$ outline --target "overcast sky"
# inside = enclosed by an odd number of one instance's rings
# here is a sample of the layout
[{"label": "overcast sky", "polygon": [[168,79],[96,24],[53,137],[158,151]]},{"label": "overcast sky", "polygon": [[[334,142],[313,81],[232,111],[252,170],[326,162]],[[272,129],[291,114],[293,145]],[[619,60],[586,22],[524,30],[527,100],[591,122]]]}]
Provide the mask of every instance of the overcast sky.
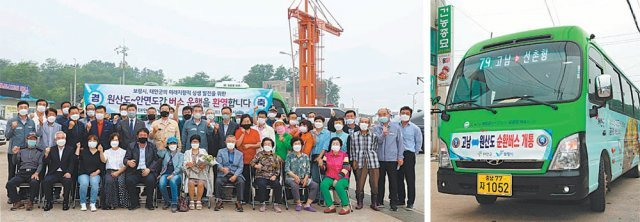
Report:
[{"label": "overcast sky", "polygon": [[[640,56],[640,35],[634,23],[626,1],[620,0],[547,0],[549,7],[548,11],[544,0],[456,0],[446,2],[454,5],[454,49],[456,66],[468,48],[478,42],[489,38],[491,32],[496,36],[534,29],[556,26],[576,25],[582,27],[585,31],[596,35],[596,41],[622,70],[633,80],[636,86],[640,86]],[[636,14],[640,20],[640,7],[637,1],[630,1]]]},{"label": "overcast sky", "polygon": [[[291,66],[291,58],[277,52],[290,50],[287,10],[292,1],[273,1],[256,0],[230,1],[226,0],[204,1],[161,1],[153,0],[131,1],[111,1],[43,0],[39,1],[3,1],[0,5],[0,57],[14,61],[31,61],[42,62],[47,58],[54,58],[65,63],[72,63],[75,57],[81,64],[96,59],[117,63],[121,59],[113,50],[124,41],[131,51],[127,60],[131,66],[163,69],[166,77],[175,80],[202,70],[215,78],[228,74],[238,80],[247,73],[251,66],[258,63]],[[333,81],[341,86],[341,102],[350,107],[353,99],[362,112],[373,113],[382,105],[398,111],[402,105],[411,105],[412,98],[408,93],[423,92],[423,85],[416,85],[416,77],[424,73],[423,67],[426,51],[424,31],[428,28],[423,1],[414,0],[391,4],[383,0],[352,0],[348,1],[324,0],[325,4],[345,30],[341,37],[325,34],[324,68],[326,76],[340,76]],[[418,94],[416,107],[423,107],[423,94]],[[399,77],[395,72],[407,72]]]}]

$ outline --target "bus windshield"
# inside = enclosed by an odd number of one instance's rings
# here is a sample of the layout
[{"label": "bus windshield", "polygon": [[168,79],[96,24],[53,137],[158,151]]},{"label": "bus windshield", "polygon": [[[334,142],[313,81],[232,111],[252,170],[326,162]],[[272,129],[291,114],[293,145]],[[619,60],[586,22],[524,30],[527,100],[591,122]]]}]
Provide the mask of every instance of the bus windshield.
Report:
[{"label": "bus windshield", "polygon": [[581,54],[578,45],[572,42],[550,42],[519,46],[491,51],[475,55],[464,59],[456,72],[451,85],[450,95],[447,104],[447,109],[453,110],[458,109],[467,109],[481,107],[498,107],[528,104],[538,101],[549,103],[572,100],[577,98],[580,94],[581,74]]}]

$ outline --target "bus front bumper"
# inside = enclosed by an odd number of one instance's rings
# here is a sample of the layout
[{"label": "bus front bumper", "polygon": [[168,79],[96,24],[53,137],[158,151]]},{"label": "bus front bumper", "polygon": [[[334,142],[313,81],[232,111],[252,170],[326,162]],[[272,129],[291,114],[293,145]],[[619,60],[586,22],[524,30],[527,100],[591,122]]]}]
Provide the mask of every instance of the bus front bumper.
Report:
[{"label": "bus front bumper", "polygon": [[[549,171],[544,174],[528,175],[524,175],[512,174],[512,183],[513,188],[511,197],[516,198],[554,200],[580,200],[585,198],[589,193],[587,173],[582,173],[578,170],[566,171],[561,172]],[[437,174],[437,180],[438,192],[442,193],[462,195],[477,195],[477,173],[464,173],[456,172],[450,168],[439,168]],[[564,192],[565,187],[569,187],[569,192]]]}]

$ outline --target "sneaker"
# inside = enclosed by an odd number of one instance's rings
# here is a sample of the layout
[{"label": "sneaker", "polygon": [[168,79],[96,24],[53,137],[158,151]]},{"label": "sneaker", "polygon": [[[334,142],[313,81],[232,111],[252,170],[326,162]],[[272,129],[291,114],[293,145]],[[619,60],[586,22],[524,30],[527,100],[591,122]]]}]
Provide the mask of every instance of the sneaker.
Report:
[{"label": "sneaker", "polygon": [[96,204],[90,204],[90,211],[93,212],[97,211]]},{"label": "sneaker", "polygon": [[302,210],[302,206],[303,205],[299,204],[295,206],[295,210],[297,211],[301,211]]},{"label": "sneaker", "polygon": [[194,210],[195,208],[195,202],[194,201],[190,201],[189,204],[189,208],[190,210]]},{"label": "sneaker", "polygon": [[202,208],[202,202],[200,201],[196,201],[195,206],[195,207],[197,210],[201,210]]},{"label": "sneaker", "polygon": [[261,212],[265,212],[266,210],[266,204],[263,203],[260,208],[259,211]]},{"label": "sneaker", "polygon": [[85,203],[82,203],[80,204],[81,208],[80,210],[82,211],[86,211],[87,209],[87,207]]},{"label": "sneaker", "polygon": [[407,204],[406,208],[409,209],[413,209],[414,207],[414,205],[412,204]]},{"label": "sneaker", "polygon": [[282,211],[280,207],[279,208],[279,204],[273,204],[274,211],[276,211],[276,213],[281,213]]},{"label": "sneaker", "polygon": [[236,202],[235,206],[236,204],[236,211],[239,212],[243,212],[243,208],[241,203],[237,202]]},{"label": "sneaker", "polygon": [[304,210],[310,212],[316,212],[315,208],[311,207],[311,205],[308,205],[304,207]]},{"label": "sneaker", "polygon": [[178,207],[177,204],[172,204],[171,207],[171,211],[172,213],[176,213],[178,211]]},{"label": "sneaker", "polygon": [[222,209],[223,209],[223,204],[222,200],[219,199],[219,201],[218,199],[214,208],[214,211],[218,211]]}]

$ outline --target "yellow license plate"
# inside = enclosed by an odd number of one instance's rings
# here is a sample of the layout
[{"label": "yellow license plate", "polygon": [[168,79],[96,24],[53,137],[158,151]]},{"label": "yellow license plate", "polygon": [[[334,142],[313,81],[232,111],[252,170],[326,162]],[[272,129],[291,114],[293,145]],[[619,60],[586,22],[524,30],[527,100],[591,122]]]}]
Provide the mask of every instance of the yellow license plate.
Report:
[{"label": "yellow license plate", "polygon": [[508,174],[477,174],[477,194],[482,195],[510,196],[512,196],[512,176]]}]

